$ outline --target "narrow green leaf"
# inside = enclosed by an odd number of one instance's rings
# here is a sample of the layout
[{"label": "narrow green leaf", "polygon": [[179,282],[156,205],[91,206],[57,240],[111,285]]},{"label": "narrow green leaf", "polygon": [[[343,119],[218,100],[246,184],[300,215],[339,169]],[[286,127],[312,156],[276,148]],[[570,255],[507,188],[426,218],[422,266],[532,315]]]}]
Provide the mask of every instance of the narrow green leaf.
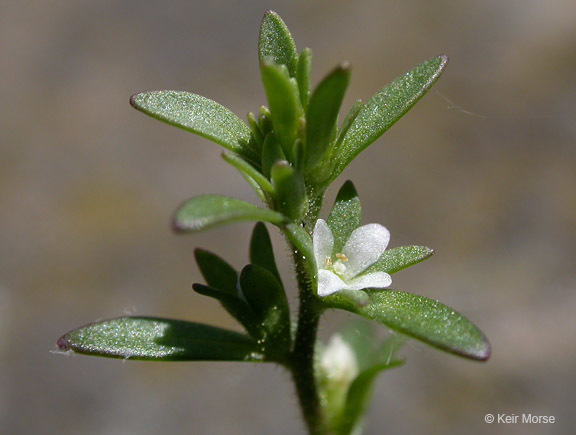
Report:
[{"label": "narrow green leaf", "polygon": [[236,295],[233,295],[228,292],[200,284],[195,283],[192,287],[198,293],[218,300],[225,310],[242,325],[253,338],[258,341],[264,336],[264,331],[255,313],[245,300]]},{"label": "narrow green leaf", "polygon": [[236,297],[238,294],[237,286],[239,274],[232,266],[220,257],[209,251],[198,248],[194,252],[196,261],[202,275],[209,286],[223,291]]},{"label": "narrow green leaf", "polygon": [[250,246],[250,263],[261,267],[267,270],[277,279],[282,287],[282,281],[276,265],[273,249],[269,233],[264,223],[258,222],[255,226],[251,237]]},{"label": "narrow green leaf", "polygon": [[268,333],[263,343],[267,354],[283,354],[289,351],[291,340],[290,332],[291,334],[290,314],[288,304],[284,290],[274,275],[262,267],[255,265],[247,265],[242,271],[240,275],[240,286],[244,296],[248,303],[255,313],[261,324]]},{"label": "narrow green leaf", "polygon": [[245,335],[236,332],[202,324],[184,321],[151,317],[123,317],[93,323],[74,330],[61,337],[57,343],[59,349],[89,355],[125,359],[159,361],[198,361],[202,360],[219,361],[260,361],[264,359],[256,342]]},{"label": "narrow green leaf", "polygon": [[281,214],[277,212],[257,207],[251,204],[234,198],[218,195],[201,195],[185,201],[177,210],[173,219],[173,226],[176,231],[181,232],[196,232],[236,222],[249,221],[264,221],[279,225],[285,221],[285,217]]},{"label": "narrow green leaf", "polygon": [[270,179],[272,166],[278,161],[282,160],[286,160],[286,156],[280,144],[276,139],[275,133],[269,133],[266,137],[263,145],[262,160],[262,173],[266,178]]},{"label": "narrow green leaf", "polygon": [[260,188],[260,189],[268,194],[274,194],[274,189],[268,180],[250,163],[243,158],[236,154],[229,152],[223,152],[222,157],[225,161],[233,166],[245,176],[250,177]]},{"label": "narrow green leaf", "polygon": [[353,231],[359,227],[361,222],[361,206],[358,194],[352,182],[348,179],[340,189],[338,193],[333,207],[328,218],[327,223],[334,237],[334,252],[340,252],[349,238]]},{"label": "narrow green leaf", "polygon": [[328,307],[346,310],[382,324],[394,330],[438,348],[470,359],[487,360],[490,355],[490,346],[486,338],[478,328],[464,317],[449,307],[438,302],[421,296],[394,290],[382,290],[370,289],[365,291],[368,296],[368,301],[364,304],[355,304],[348,299],[336,293],[323,299]]},{"label": "narrow green leaf", "polygon": [[272,121],[277,140],[280,142],[287,157],[291,159],[291,154],[292,148],[297,137],[299,120],[302,115],[302,109],[300,104],[297,85],[294,80],[289,77],[286,67],[265,61],[260,66],[262,81],[272,116]]},{"label": "narrow green leaf", "polygon": [[306,192],[303,178],[299,172],[286,161],[277,161],[272,167],[271,174],[272,180],[274,184],[274,188],[277,194],[277,200],[276,209],[281,212],[293,221],[300,221],[306,213],[307,201]]},{"label": "narrow green leaf", "polygon": [[335,160],[332,180],[363,150],[377,139],[407,112],[428,90],[438,79],[448,62],[447,56],[441,55],[425,62],[398,78],[378,92],[362,106],[359,113],[343,138],[340,146],[332,154]]},{"label": "narrow green leaf", "polygon": [[422,246],[404,246],[386,250],[381,256],[378,261],[365,270],[362,274],[366,274],[376,272],[385,272],[389,274],[392,274],[408,267],[414,265],[423,261],[430,257],[434,254],[434,250],[430,248]]},{"label": "narrow green leaf", "polygon": [[308,48],[306,48],[301,51],[298,62],[296,77],[298,83],[301,102],[302,106],[305,110],[307,109],[310,95],[310,78],[311,72],[312,50]]},{"label": "narrow green leaf", "polygon": [[260,29],[258,47],[258,52],[260,61],[270,61],[279,65],[286,65],[292,78],[296,75],[298,56],[296,45],[287,26],[278,14],[273,11],[267,11],[263,18]]},{"label": "narrow green leaf", "polygon": [[182,91],[173,91],[167,90],[142,93],[133,95],[130,100],[131,105],[142,112],[159,120],[199,135],[243,156],[253,159],[255,154],[250,148],[250,128],[238,117],[228,109],[212,100],[198,95]]},{"label": "narrow green leaf", "polygon": [[306,117],[307,121],[306,126],[306,167],[309,169],[314,168],[323,158],[329,146],[332,135],[336,126],[338,116],[343,99],[350,80],[350,66],[347,62],[340,65],[327,75],[316,88],[311,97],[308,108]]}]

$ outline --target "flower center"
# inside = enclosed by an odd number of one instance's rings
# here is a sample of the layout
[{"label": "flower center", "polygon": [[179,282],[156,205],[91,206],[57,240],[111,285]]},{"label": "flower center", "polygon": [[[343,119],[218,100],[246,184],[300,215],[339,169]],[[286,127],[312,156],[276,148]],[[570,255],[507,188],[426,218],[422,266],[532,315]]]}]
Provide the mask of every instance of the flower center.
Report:
[{"label": "flower center", "polygon": [[347,258],[344,254],[338,253],[334,255],[337,259],[334,263],[331,257],[326,257],[325,262],[326,267],[331,270],[336,274],[341,277],[344,273],[346,271],[346,267],[345,263],[349,260]]}]

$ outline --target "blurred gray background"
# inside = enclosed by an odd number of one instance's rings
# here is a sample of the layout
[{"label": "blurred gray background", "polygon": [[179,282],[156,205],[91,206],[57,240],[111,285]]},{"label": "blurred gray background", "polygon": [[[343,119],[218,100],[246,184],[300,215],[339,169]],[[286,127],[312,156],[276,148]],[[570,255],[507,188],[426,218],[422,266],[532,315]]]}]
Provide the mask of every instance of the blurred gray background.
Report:
[{"label": "blurred gray background", "polygon": [[[333,186],[327,205],[344,179],[353,179],[364,203],[365,223],[379,222],[391,229],[392,245],[424,244],[437,249],[433,259],[395,275],[393,287],[438,299],[465,314],[485,331],[493,345],[493,358],[486,364],[465,361],[412,341],[403,352],[408,364],[378,378],[366,433],[391,433],[567,433],[574,430],[576,308],[576,123],[576,4],[573,0],[305,1],[29,1],[3,0],[0,11],[0,433],[87,434],[291,434],[304,432],[289,375],[275,366],[225,363],[142,363],[53,354],[55,340],[66,331],[91,321],[130,313],[188,319],[231,328],[239,328],[217,304],[192,292],[190,283],[202,281],[193,259],[193,249],[200,246],[222,255],[238,268],[246,263],[250,225],[236,225],[193,236],[175,236],[169,229],[170,214],[183,199],[202,193],[220,193],[256,202],[257,198],[234,170],[221,160],[218,146],[135,112],[127,103],[131,93],[160,89],[189,90],[221,102],[243,118],[264,103],[257,66],[256,47],[259,22],[265,10],[275,9],[286,20],[300,49],[308,45],[314,50],[313,83],[340,61],[349,59],[354,69],[345,109],[357,98],[365,99],[392,79],[434,55],[446,52],[452,60],[441,80],[417,106],[375,144],[363,153]],[[485,424],[485,413],[555,415],[554,426]],[[321,330],[324,338],[351,316],[329,312]],[[278,243],[276,252],[288,285],[292,284],[286,249]]]}]

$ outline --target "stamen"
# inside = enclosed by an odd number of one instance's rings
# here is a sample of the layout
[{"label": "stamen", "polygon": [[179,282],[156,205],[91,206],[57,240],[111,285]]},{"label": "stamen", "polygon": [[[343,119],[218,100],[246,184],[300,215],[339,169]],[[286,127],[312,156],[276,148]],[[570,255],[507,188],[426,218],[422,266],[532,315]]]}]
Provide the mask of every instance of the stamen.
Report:
[{"label": "stamen", "polygon": [[344,254],[338,253],[337,252],[336,257],[343,262],[347,262],[348,260],[347,258]]},{"label": "stamen", "polygon": [[326,257],[325,260],[325,265],[328,267],[332,267],[332,262],[331,257]]}]

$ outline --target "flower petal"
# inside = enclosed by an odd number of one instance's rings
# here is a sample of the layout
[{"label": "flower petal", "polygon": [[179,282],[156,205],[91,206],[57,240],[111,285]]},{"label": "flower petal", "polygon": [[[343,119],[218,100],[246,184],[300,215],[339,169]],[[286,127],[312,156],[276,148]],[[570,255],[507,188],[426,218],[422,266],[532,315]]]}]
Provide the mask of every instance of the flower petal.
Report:
[{"label": "flower petal", "polygon": [[334,239],[331,231],[326,222],[322,219],[318,219],[313,230],[313,247],[317,268],[318,270],[326,268],[325,261],[327,257],[331,257],[334,244]]},{"label": "flower petal", "polygon": [[348,285],[337,276],[337,275],[330,271],[322,269],[318,270],[318,295],[322,297],[327,296],[335,292],[349,288]]},{"label": "flower petal", "polygon": [[390,233],[384,226],[375,223],[362,226],[354,230],[341,252],[347,257],[346,271],[343,279],[348,280],[354,277],[371,265],[376,262],[385,250],[390,240]]},{"label": "flower petal", "polygon": [[357,277],[348,282],[347,289],[350,290],[359,290],[369,288],[384,288],[390,286],[392,282],[391,276],[384,272],[376,272]]}]

